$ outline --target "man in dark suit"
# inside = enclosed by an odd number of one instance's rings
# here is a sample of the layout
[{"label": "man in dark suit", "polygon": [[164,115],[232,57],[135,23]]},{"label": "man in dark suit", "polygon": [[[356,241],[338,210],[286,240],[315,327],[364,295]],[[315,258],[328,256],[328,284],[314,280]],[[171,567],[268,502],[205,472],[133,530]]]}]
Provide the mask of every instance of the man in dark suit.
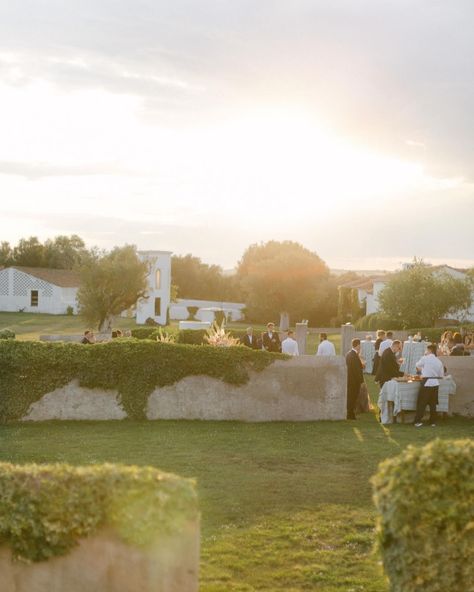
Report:
[{"label": "man in dark suit", "polygon": [[253,329],[252,327],[248,327],[246,331],[246,334],[242,337],[241,342],[244,345],[252,349],[261,349],[261,344],[259,339],[253,335]]},{"label": "man in dark suit", "polygon": [[263,348],[267,351],[276,353],[281,352],[281,344],[279,336],[277,332],[275,332],[275,324],[271,322],[267,324],[267,332],[262,333],[262,342]]},{"label": "man in dark suit", "polygon": [[347,419],[356,420],[355,410],[357,403],[361,386],[364,381],[363,374],[363,366],[359,355],[360,353],[360,339],[354,338],[351,343],[352,349],[346,354],[347,376]]},{"label": "man in dark suit", "polygon": [[392,379],[393,378],[403,376],[403,372],[400,371],[400,366],[401,360],[397,360],[396,354],[402,350],[402,345],[399,340],[395,340],[390,347],[386,348],[381,357],[376,379],[379,383],[380,387],[382,388],[384,383]]}]

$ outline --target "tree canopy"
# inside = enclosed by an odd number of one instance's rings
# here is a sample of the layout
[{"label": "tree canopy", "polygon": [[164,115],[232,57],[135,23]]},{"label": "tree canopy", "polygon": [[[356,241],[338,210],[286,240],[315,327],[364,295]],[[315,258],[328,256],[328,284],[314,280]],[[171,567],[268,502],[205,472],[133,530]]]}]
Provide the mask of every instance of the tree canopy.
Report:
[{"label": "tree canopy", "polygon": [[116,247],[109,253],[89,259],[81,268],[81,285],[77,297],[80,312],[88,322],[102,330],[110,330],[114,317],[135,304],[138,299],[146,296],[148,269],[147,263],[140,260],[134,246],[127,245],[123,247]]},{"label": "tree canopy", "polygon": [[220,301],[229,300],[239,300],[241,296],[235,276],[225,276],[221,267],[217,265],[210,265],[202,262],[200,258],[189,254],[185,255],[173,255],[171,263],[172,284],[176,286],[177,290],[177,294],[179,298],[185,298]]},{"label": "tree canopy", "polygon": [[59,235],[52,239],[48,239],[43,243],[35,236],[20,239],[17,245],[12,247],[7,240],[0,243],[0,265],[7,266],[13,265],[31,267],[43,267],[61,269],[72,269],[81,264],[90,256],[91,252],[87,249],[83,240],[77,235],[74,234],[69,236]]},{"label": "tree canopy", "polygon": [[395,274],[379,295],[379,301],[382,311],[386,316],[400,321],[402,325],[406,328],[435,326],[436,321],[449,315],[463,316],[471,306],[472,290],[472,282],[468,280],[462,280],[456,279],[446,273],[441,273],[419,260],[415,260],[409,267]]},{"label": "tree canopy", "polygon": [[272,320],[273,315],[280,314],[280,322],[286,325],[288,315],[298,320],[309,317],[316,307],[327,298],[329,271],[326,265],[318,255],[294,241],[270,241],[266,243],[253,244],[245,251],[236,271],[246,295],[247,308],[250,317]]}]

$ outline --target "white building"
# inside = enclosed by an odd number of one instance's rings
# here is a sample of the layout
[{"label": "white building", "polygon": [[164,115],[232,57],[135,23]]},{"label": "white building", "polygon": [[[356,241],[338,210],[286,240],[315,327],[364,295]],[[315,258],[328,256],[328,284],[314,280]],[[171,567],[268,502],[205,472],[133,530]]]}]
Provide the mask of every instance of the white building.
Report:
[{"label": "white building", "polygon": [[76,298],[79,285],[79,275],[75,271],[44,268],[13,266],[0,270],[0,311],[16,312],[20,311],[55,314],[67,314],[68,307],[72,307],[73,312],[77,314],[77,303]]},{"label": "white building", "polygon": [[190,299],[182,299],[178,298],[176,302],[170,304],[170,318],[174,320],[188,320],[190,315],[189,307],[197,308],[195,315],[195,319],[212,323],[215,319],[215,312],[219,310],[223,311],[229,321],[239,321],[244,319],[244,310],[246,305],[243,303],[238,303],[217,301],[213,301]]},{"label": "white building", "polygon": [[[361,305],[365,305],[365,314],[368,315],[374,313],[380,312],[380,306],[378,297],[380,293],[393,276],[393,274],[388,273],[384,275],[369,276],[352,281],[341,285],[341,287],[352,288],[357,289],[359,301]],[[435,274],[447,274],[456,279],[463,280],[467,278],[466,270],[457,269],[447,265],[438,265],[431,268]],[[465,319],[469,321],[474,321],[474,290],[473,293],[473,304]],[[407,264],[403,267],[409,266],[411,264]],[[455,317],[462,315],[454,315]]]},{"label": "white building", "polygon": [[168,308],[170,304],[171,294],[171,251],[152,251],[139,251],[138,254],[142,261],[147,261],[149,266],[147,298],[139,300],[136,307],[136,320],[137,324],[144,324],[149,317],[161,325],[166,325]]}]

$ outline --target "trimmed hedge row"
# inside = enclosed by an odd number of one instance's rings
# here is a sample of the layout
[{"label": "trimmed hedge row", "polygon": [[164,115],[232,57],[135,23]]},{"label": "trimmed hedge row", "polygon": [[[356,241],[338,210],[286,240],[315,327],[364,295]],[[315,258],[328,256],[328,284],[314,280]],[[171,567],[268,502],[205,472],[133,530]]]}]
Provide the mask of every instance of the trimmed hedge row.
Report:
[{"label": "trimmed hedge row", "polygon": [[243,384],[249,380],[249,370],[261,371],[279,357],[286,360],[286,356],[240,347],[228,348],[198,347],[131,339],[119,340],[93,345],[85,345],[74,343],[59,343],[0,341],[0,422],[19,419],[26,414],[31,404],[39,400],[43,395],[67,384],[74,379],[78,379],[83,387],[118,390],[122,406],[130,419],[144,419],[148,397],[155,388],[173,384],[188,376],[205,375],[220,379],[231,384]]},{"label": "trimmed hedge row", "polygon": [[49,465],[15,465],[0,462],[0,544],[8,544],[16,558],[34,561],[45,560],[53,556],[65,554],[76,545],[79,539],[92,535],[104,526],[112,527],[119,537],[126,542],[141,547],[145,547],[162,537],[180,532],[187,522],[198,518],[198,505],[194,482],[150,467],[137,467],[108,464],[85,467],[73,467],[65,464]]},{"label": "trimmed hedge row", "polygon": [[375,504],[380,514],[378,521],[378,545],[383,557],[385,570],[390,579],[392,592],[466,592],[474,588],[474,440],[445,441],[436,440],[422,448],[410,446],[400,456],[382,462],[376,475],[372,480]]}]

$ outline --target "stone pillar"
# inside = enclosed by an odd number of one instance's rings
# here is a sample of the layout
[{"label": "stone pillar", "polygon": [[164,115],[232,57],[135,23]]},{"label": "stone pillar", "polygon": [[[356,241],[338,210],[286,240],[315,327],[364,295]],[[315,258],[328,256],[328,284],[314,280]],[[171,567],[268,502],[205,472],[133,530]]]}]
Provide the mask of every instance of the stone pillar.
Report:
[{"label": "stone pillar", "polygon": [[349,323],[341,326],[341,354],[344,356],[351,348],[351,342],[355,335],[355,330],[354,326]]},{"label": "stone pillar", "polygon": [[296,340],[298,344],[299,354],[302,355],[306,354],[307,335],[308,331],[308,327],[307,322],[296,323]]}]

